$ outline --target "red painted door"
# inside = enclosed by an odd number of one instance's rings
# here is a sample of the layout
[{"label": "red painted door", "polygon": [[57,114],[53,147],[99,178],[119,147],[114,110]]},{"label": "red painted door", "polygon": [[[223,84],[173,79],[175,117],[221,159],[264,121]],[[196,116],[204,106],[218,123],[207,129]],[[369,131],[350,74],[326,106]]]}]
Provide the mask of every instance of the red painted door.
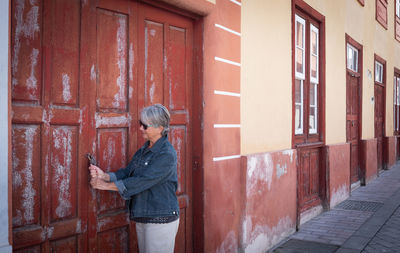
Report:
[{"label": "red painted door", "polygon": [[374,93],[375,99],[375,137],[377,140],[377,158],[378,170],[384,169],[383,168],[383,141],[385,129],[384,128],[384,104],[385,106],[384,99],[384,86],[379,84],[375,84],[375,89]]},{"label": "red painted door", "polygon": [[360,168],[359,161],[359,145],[360,141],[359,130],[359,114],[360,96],[361,92],[359,82],[360,84],[360,74],[347,69],[347,76],[346,80],[347,84],[347,88],[346,93],[347,93],[346,106],[346,139],[347,143],[350,143],[350,179],[351,183],[359,182],[359,172]]},{"label": "red painted door", "polygon": [[96,156],[99,166],[108,171],[115,170],[126,165],[134,153],[144,142],[138,130],[138,114],[143,107],[155,103],[163,103],[171,112],[171,132],[169,136],[178,154],[178,194],[181,211],[180,225],[176,242],[176,252],[192,252],[192,198],[191,161],[192,77],[193,23],[191,19],[157,8],[127,0],[91,1],[67,0],[49,1],[12,1],[12,92],[13,126],[12,130],[13,166],[13,229],[14,251],[26,252],[137,252],[137,247],[134,223],[129,221],[124,202],[117,193],[94,191],[89,186],[86,153],[90,152]]}]

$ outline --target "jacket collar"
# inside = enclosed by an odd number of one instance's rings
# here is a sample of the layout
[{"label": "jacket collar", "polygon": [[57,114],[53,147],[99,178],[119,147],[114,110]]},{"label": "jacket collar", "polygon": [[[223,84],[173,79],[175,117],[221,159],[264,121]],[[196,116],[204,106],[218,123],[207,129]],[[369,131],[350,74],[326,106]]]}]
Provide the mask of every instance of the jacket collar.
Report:
[{"label": "jacket collar", "polygon": [[154,152],[158,152],[166,141],[168,141],[168,136],[166,135],[164,136],[163,136],[157,140],[151,148],[147,149],[149,147],[150,141],[147,141],[144,146],[144,148],[150,151]]}]

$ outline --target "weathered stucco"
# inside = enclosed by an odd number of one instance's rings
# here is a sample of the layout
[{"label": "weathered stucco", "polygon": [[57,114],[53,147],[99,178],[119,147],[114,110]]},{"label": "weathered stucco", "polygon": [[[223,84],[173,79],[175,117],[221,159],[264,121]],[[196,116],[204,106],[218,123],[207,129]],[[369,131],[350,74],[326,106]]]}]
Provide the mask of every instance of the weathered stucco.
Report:
[{"label": "weathered stucco", "polygon": [[264,252],[283,239],[295,231],[296,223],[296,150],[287,150],[268,153],[261,153],[242,157],[242,169],[244,173],[243,180],[245,194],[242,193],[243,199],[243,211],[241,223],[241,249],[245,252]]}]

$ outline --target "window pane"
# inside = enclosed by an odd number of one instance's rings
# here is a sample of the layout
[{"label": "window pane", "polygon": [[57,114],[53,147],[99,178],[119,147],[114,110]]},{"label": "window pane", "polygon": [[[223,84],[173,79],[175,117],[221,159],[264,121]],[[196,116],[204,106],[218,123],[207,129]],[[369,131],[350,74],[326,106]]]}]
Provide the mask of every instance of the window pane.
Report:
[{"label": "window pane", "polygon": [[357,50],[353,50],[353,64],[352,62],[353,67],[352,70],[356,72],[358,72],[358,52]]},{"label": "window pane", "polygon": [[317,55],[318,53],[317,35],[318,34],[314,31],[312,31],[311,34],[311,42],[312,54],[313,54]]},{"label": "window pane", "polygon": [[295,103],[302,103],[302,93],[301,95],[302,91],[301,86],[302,81],[296,79],[295,82]]},{"label": "window pane", "polygon": [[397,105],[400,105],[400,78],[397,78]]},{"label": "window pane", "polygon": [[314,106],[316,105],[315,102],[316,88],[316,84],[312,83],[310,85],[310,106]]},{"label": "window pane", "polygon": [[382,76],[383,68],[382,64],[381,64],[377,62],[375,64],[375,81],[381,83],[382,83],[383,80]]},{"label": "window pane", "polygon": [[298,48],[296,48],[296,72],[301,73],[303,73],[303,50],[302,50]]},{"label": "window pane", "polygon": [[315,118],[316,112],[316,108],[311,107],[310,109],[309,122],[309,129],[310,127],[309,132],[311,133],[315,133],[316,127],[316,116]]},{"label": "window pane", "polygon": [[298,22],[296,22],[297,24],[296,26],[297,32],[296,45],[299,47],[304,48],[303,40],[304,26],[302,23]]},{"label": "window pane", "polygon": [[302,132],[302,106],[296,104],[295,115],[295,122],[296,134],[301,134]]},{"label": "window pane", "polygon": [[400,19],[400,0],[396,0],[396,13],[397,17],[399,17]]},{"label": "window pane", "polygon": [[353,51],[349,46],[348,44],[347,49],[347,68],[352,70],[355,67],[353,66],[354,60]]},{"label": "window pane", "polygon": [[317,56],[312,55],[311,58],[311,77],[316,78],[317,78]]}]

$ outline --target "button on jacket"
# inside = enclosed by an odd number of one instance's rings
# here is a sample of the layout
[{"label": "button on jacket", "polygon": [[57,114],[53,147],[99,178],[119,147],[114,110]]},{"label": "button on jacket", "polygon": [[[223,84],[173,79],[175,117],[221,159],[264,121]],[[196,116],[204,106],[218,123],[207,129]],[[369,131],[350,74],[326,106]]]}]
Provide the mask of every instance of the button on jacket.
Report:
[{"label": "button on jacket", "polygon": [[177,215],[179,218],[179,206],[176,195],[177,185],[177,158],[176,151],[168,140],[167,136],[163,136],[149,149],[149,140],[136,152],[126,168],[122,168],[115,172],[108,173],[110,176],[110,181],[115,183],[123,199],[127,200],[127,205],[129,209],[131,219],[138,217],[160,217]]}]

